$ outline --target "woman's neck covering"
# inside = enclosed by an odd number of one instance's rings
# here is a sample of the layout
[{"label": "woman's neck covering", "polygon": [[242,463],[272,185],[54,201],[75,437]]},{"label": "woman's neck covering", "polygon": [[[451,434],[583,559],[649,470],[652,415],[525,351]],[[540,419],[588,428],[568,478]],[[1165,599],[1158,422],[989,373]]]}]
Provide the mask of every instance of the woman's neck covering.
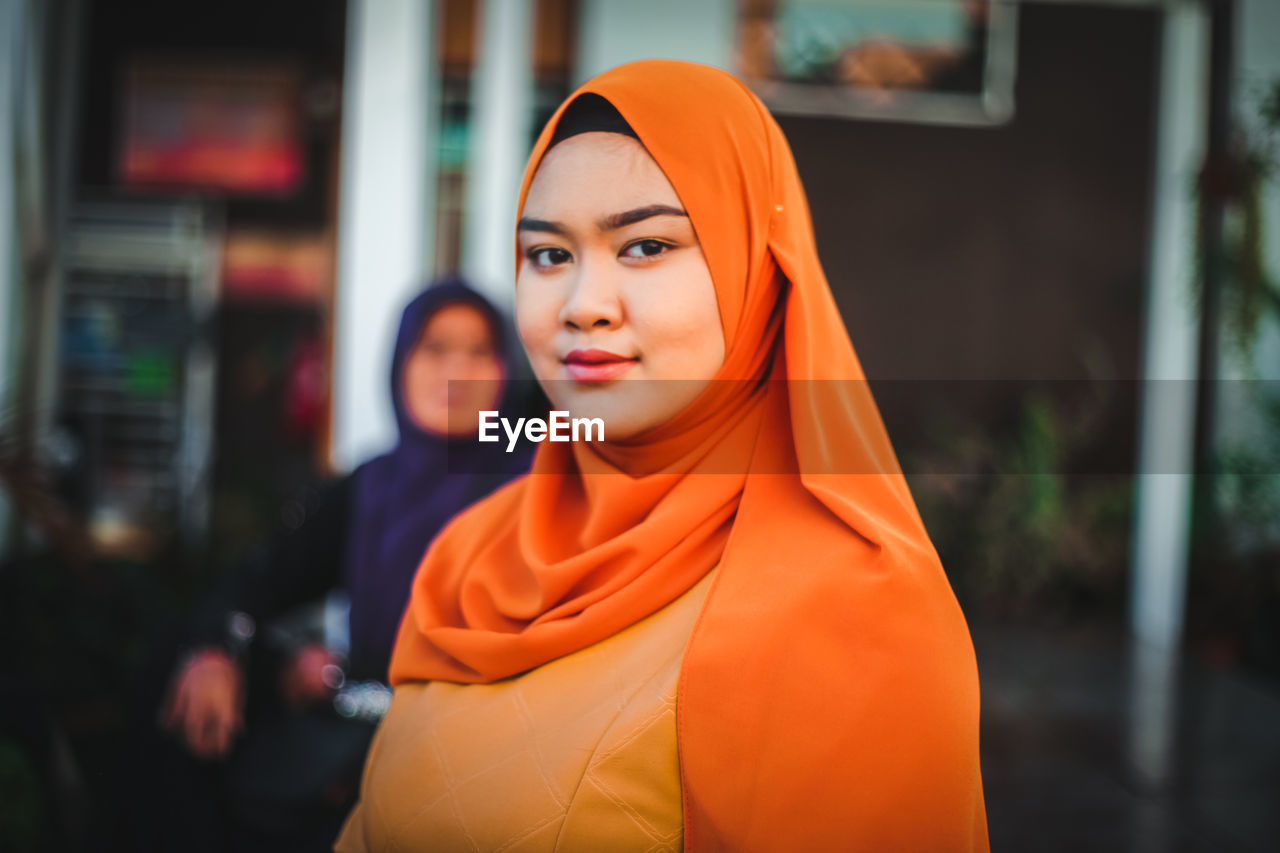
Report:
[{"label": "woman's neck covering", "polygon": [[[686,850],[987,850],[978,751],[978,680],[967,627],[909,493],[818,260],[806,198],[786,140],[765,107],[740,81],[720,70],[681,62],[645,61],[619,67],[587,82],[566,104],[589,92],[611,102],[669,178],[691,218],[715,284],[727,355],[718,379],[680,415],[624,445],[542,444],[530,475],[459,517],[437,540],[420,569],[391,664],[392,683],[414,680],[496,681],[595,643],[673,601],[717,564],[721,566],[686,653],[679,687],[678,726]],[[562,105],[534,147],[521,190],[520,203],[565,111]]]},{"label": "woman's neck covering", "polygon": [[403,394],[403,369],[426,324],[441,308],[458,303],[473,306],[486,318],[507,376],[511,375],[512,363],[503,318],[485,298],[458,279],[446,279],[424,290],[407,305],[401,317],[391,364],[390,389],[399,441],[391,451],[362,465],[354,474],[352,514],[343,578],[350,600],[350,669],[354,677],[384,677],[414,574],[432,538],[455,513],[528,468],[528,455],[498,453],[495,444],[480,444],[474,436],[444,437],[422,429],[410,416]]}]

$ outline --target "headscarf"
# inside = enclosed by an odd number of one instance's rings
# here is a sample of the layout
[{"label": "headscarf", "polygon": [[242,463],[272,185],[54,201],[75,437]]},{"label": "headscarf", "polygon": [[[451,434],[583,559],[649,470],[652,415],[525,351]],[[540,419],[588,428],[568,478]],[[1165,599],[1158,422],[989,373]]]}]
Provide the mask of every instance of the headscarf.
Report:
[{"label": "headscarf", "polygon": [[398,626],[416,570],[430,542],[450,518],[465,507],[528,468],[528,454],[505,454],[494,444],[480,444],[475,436],[445,437],[425,430],[412,419],[404,399],[403,369],[428,321],[444,307],[460,303],[474,307],[486,320],[506,376],[511,377],[513,361],[504,320],[491,303],[459,279],[444,279],[423,290],[404,308],[397,333],[390,372],[390,391],[399,440],[392,450],[361,465],[353,474],[353,501],[343,580],[350,600],[350,670],[353,676],[384,678]]},{"label": "headscarf", "polygon": [[[807,202],[785,137],[765,107],[741,82],[723,71],[682,62],[640,61],[605,72],[573,94],[596,93],[616,108],[672,183],[695,228],[715,286],[727,352],[717,380],[675,418],[625,446],[541,444],[531,476],[505,488],[449,526],[427,555],[418,575],[392,662],[393,684],[413,680],[496,681],[592,644],[670,603],[718,564],[719,569],[686,651],[678,687],[677,722],[686,851],[866,850],[971,851],[988,849],[978,754],[979,693],[975,657],[965,621],[911,498],[818,260]],[[523,182],[520,207],[563,111],[563,104],[535,144]]]}]

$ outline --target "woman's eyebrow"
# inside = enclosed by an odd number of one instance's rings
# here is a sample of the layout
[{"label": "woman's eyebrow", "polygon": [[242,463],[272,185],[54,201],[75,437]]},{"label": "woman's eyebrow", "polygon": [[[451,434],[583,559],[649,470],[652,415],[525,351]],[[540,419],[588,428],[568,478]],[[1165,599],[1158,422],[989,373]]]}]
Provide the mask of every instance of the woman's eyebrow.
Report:
[{"label": "woman's eyebrow", "polygon": [[618,229],[655,216],[668,215],[687,217],[687,213],[682,209],[663,204],[654,204],[607,216],[597,221],[597,228],[602,231],[609,231]]},{"label": "woman's eyebrow", "polygon": [[563,236],[567,236],[567,230],[564,225],[559,223],[535,218],[523,217],[517,222],[517,231],[534,231],[552,233]]},{"label": "woman's eyebrow", "polygon": [[[597,228],[602,231],[611,231],[657,216],[666,215],[688,217],[687,213],[679,208],[663,204],[654,204],[610,215],[597,220]],[[530,217],[522,217],[517,224],[517,231],[533,231],[551,233],[567,237],[568,229],[562,223]]]}]

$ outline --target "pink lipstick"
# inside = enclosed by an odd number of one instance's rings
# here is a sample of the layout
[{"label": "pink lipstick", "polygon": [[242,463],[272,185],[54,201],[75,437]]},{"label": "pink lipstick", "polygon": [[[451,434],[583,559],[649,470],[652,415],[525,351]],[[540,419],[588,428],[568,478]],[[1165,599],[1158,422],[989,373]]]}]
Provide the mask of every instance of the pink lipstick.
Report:
[{"label": "pink lipstick", "polygon": [[589,383],[606,382],[619,377],[639,360],[625,357],[608,351],[596,349],[576,349],[565,355],[564,362],[568,376],[576,381]]}]

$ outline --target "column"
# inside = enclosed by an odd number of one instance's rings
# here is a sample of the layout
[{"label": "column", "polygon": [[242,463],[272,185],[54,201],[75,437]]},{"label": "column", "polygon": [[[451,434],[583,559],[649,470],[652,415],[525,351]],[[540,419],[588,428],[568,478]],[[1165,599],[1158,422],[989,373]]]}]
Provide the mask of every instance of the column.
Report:
[{"label": "column", "polygon": [[1141,418],[1140,423],[1130,618],[1132,631],[1139,641],[1172,650],[1180,643],[1183,626],[1190,529],[1197,336],[1198,322],[1190,290],[1194,275],[1195,207],[1192,186],[1204,154],[1207,101],[1208,24],[1200,3],[1170,4],[1164,21],[1148,287]]},{"label": "column", "polygon": [[426,0],[349,0],[346,54],[334,340],[333,453],[335,464],[345,469],[393,444],[396,430],[386,382],[400,313],[411,294],[424,283],[433,249],[436,76],[434,60],[434,5]]},{"label": "column", "polygon": [[484,0],[478,6],[476,60],[472,81],[472,106],[462,247],[463,271],[477,288],[509,313],[513,303],[515,212],[520,183],[530,149],[533,94],[532,45],[532,0]]}]

